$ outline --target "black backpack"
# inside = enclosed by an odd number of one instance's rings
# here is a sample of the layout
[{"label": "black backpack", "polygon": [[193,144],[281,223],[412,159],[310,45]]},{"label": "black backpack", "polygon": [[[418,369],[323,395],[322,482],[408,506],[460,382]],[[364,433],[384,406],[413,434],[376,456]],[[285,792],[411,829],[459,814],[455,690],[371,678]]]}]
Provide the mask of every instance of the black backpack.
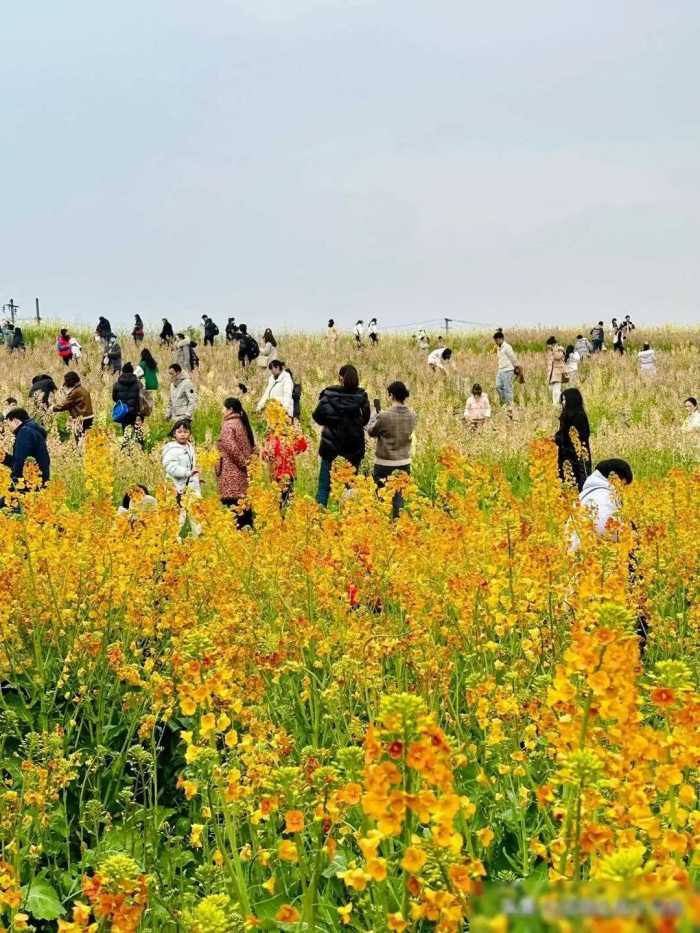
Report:
[{"label": "black backpack", "polygon": [[246,334],[241,342],[241,350],[242,354],[252,360],[257,358],[260,354],[259,346],[255,338]]}]

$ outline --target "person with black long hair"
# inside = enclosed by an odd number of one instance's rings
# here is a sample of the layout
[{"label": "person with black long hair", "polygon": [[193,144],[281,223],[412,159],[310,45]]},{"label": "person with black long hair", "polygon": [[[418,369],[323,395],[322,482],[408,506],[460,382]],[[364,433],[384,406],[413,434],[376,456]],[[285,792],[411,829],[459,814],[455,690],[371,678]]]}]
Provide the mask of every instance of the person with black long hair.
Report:
[{"label": "person with black long hair", "polygon": [[247,494],[249,481],[248,474],[248,465],[256,450],[255,437],[248,416],[239,399],[235,397],[227,397],[224,402],[224,414],[220,437],[217,442],[220,458],[216,470],[218,492],[222,504],[234,510],[239,528],[252,526],[253,516],[250,506],[240,507]]},{"label": "person with black long hair", "polygon": [[576,387],[563,390],[561,397],[562,410],[560,415],[559,428],[554,439],[558,449],[558,466],[560,478],[564,481],[574,481],[580,492],[591,471],[590,427],[581,392]]},{"label": "person with black long hair", "polygon": [[144,338],[144,325],[141,317],[138,313],[134,315],[135,320],[134,327],[132,331],[132,336],[136,345],[142,342]]},{"label": "person with black long hair", "polygon": [[359,386],[359,376],[356,367],[347,363],[339,369],[339,385],[327,387],[321,392],[317,406],[312,415],[314,421],[322,427],[319,453],[321,460],[316,500],[322,506],[327,506],[330,490],[332,463],[338,456],[348,460],[357,471],[365,454],[365,428],[370,418],[369,400],[365,389]]}]

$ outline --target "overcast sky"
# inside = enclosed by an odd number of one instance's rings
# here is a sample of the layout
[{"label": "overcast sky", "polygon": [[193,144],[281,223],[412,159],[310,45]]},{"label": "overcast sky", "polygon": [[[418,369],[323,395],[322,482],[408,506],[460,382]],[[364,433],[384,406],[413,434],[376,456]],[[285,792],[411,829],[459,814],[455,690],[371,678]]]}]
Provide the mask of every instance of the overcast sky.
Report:
[{"label": "overcast sky", "polygon": [[344,325],[376,315],[387,326],[446,316],[491,324],[575,323],[628,313],[647,322],[698,322],[700,226],[700,4],[695,0],[490,1],[454,0],[138,0],[39,0],[4,5],[0,40],[2,224],[0,235],[0,298],[29,308],[38,294],[45,315],[92,322],[100,312],[124,326],[138,310],[149,324],[165,315],[178,325],[208,312],[221,323],[229,314],[258,326],[320,328],[331,315]]}]

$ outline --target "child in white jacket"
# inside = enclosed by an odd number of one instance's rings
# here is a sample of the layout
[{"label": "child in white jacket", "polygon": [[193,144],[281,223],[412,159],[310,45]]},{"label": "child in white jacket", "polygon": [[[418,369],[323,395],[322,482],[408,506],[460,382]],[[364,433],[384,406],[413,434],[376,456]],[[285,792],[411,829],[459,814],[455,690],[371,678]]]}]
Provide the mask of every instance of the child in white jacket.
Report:
[{"label": "child in white jacket", "polygon": [[594,520],[597,533],[601,535],[605,533],[609,520],[617,515],[621,504],[610,479],[613,475],[628,486],[633,480],[632,469],[626,461],[614,458],[602,461],[598,464],[593,472],[585,481],[579,497],[580,504],[591,513]]},{"label": "child in white jacket", "polygon": [[201,489],[199,475],[196,462],[196,452],[192,442],[191,427],[189,420],[183,419],[176,422],[170,434],[173,439],[165,445],[162,455],[162,462],[167,478],[173,483],[178,499],[187,491],[191,490],[197,497],[201,497]]}]

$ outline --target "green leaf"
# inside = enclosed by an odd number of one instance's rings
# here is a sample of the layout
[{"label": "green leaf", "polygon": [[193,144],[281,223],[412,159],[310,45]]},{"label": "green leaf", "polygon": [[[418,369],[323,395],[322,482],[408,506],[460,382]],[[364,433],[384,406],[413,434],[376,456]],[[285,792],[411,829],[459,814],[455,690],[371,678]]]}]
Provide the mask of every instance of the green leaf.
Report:
[{"label": "green leaf", "polygon": [[25,885],[22,889],[24,907],[33,918],[39,920],[54,920],[66,913],[53,887],[45,879],[34,879],[29,886]]}]

